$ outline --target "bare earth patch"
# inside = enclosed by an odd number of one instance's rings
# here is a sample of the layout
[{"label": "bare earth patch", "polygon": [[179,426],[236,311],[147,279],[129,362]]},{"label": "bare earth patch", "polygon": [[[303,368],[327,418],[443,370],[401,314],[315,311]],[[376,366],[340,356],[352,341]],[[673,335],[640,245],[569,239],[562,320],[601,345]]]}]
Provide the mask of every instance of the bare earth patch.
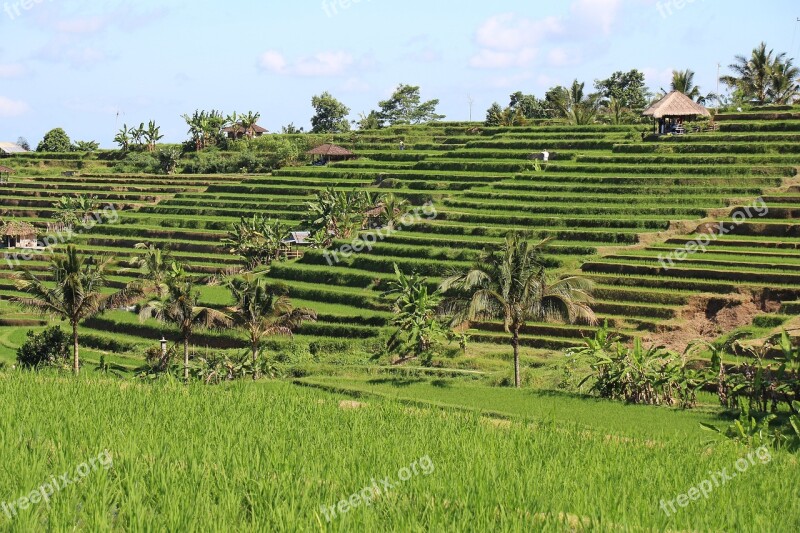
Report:
[{"label": "bare earth patch", "polygon": [[677,320],[668,323],[655,332],[644,337],[645,342],[664,346],[675,351],[682,352],[693,342],[699,340],[712,341],[729,331],[752,324],[754,317],[763,313],[773,313],[779,311],[780,302],[771,298],[768,294],[751,291],[745,289],[731,295],[699,295],[691,299]]}]

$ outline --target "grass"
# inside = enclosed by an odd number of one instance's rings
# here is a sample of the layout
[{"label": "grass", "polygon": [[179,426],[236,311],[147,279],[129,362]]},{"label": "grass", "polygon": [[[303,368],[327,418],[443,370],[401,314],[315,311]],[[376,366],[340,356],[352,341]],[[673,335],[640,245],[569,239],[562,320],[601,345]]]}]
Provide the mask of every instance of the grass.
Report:
[{"label": "grass", "polygon": [[[75,472],[79,465],[107,449],[113,466],[90,472],[81,483],[56,492],[49,505],[36,505],[10,520],[0,514],[4,528],[23,531],[44,529],[209,531],[320,530],[341,531],[366,530],[439,531],[459,529],[565,531],[582,522],[587,530],[739,530],[790,531],[800,526],[800,499],[785,496],[800,491],[800,473],[796,457],[774,451],[771,462],[760,464],[670,517],[659,509],[659,501],[673,499],[709,477],[709,472],[729,468],[748,452],[725,442],[711,447],[675,434],[657,440],[609,436],[605,431],[590,431],[568,420],[553,422],[513,417],[510,422],[497,422],[473,412],[412,407],[374,396],[359,403],[342,403],[346,398],[283,383],[239,384],[217,388],[163,384],[152,386],[93,378],[75,379],[14,373],[0,377],[0,438],[7,474],[0,478],[0,493],[8,501],[30,492],[55,475]],[[328,522],[322,510],[388,476],[398,484],[367,506],[360,506]],[[413,462],[430,466],[402,483],[398,479]],[[583,406],[611,420],[617,405],[603,415],[605,404]],[[58,405],[58,424],[51,423]]]}]

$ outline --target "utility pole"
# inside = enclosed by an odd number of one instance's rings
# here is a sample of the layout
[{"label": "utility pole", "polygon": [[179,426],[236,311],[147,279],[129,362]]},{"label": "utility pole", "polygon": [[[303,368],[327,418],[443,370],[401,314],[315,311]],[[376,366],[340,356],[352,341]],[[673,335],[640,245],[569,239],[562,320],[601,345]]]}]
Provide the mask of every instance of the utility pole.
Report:
[{"label": "utility pole", "polygon": [[469,105],[469,121],[472,122],[473,113],[473,109],[474,99],[470,96],[472,95],[468,94],[467,97]]}]

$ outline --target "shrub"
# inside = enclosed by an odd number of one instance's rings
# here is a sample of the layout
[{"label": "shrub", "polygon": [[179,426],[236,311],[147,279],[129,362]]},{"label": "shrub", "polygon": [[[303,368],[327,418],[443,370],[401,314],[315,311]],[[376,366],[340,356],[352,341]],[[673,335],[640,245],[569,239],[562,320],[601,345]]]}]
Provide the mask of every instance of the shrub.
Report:
[{"label": "shrub", "polygon": [[70,350],[70,337],[58,326],[54,326],[36,335],[33,331],[28,331],[25,343],[17,349],[17,360],[22,367],[37,368],[48,366],[64,367],[69,366]]}]

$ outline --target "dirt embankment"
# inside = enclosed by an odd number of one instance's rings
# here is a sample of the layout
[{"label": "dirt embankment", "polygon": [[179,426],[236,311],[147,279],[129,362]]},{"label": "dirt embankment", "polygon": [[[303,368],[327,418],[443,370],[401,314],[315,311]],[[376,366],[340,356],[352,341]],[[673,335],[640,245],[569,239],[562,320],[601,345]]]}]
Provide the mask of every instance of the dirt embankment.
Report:
[{"label": "dirt embankment", "polygon": [[693,297],[688,303],[678,318],[668,323],[644,338],[646,342],[664,346],[675,351],[682,352],[693,342],[698,340],[713,341],[722,335],[740,327],[750,325],[756,316],[763,313],[776,313],[780,308],[780,296],[768,290],[755,291],[755,290],[742,289],[736,293],[728,295],[718,295],[704,294]]}]

